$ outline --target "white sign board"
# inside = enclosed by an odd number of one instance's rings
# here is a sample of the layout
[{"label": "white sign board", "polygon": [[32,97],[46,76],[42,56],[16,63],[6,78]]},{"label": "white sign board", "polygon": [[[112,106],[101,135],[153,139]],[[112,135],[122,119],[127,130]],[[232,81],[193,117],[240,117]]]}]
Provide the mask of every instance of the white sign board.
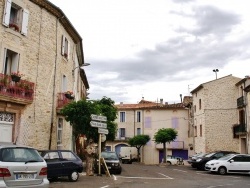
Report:
[{"label": "white sign board", "polygon": [[107,121],[107,117],[105,116],[100,116],[93,114],[91,114],[91,119],[97,121]]},{"label": "white sign board", "polygon": [[103,128],[107,128],[107,124],[105,123],[97,122],[95,121],[91,121],[90,124],[92,127]]},{"label": "white sign board", "polygon": [[98,133],[103,134],[108,134],[109,133],[108,129],[100,128],[98,128]]}]

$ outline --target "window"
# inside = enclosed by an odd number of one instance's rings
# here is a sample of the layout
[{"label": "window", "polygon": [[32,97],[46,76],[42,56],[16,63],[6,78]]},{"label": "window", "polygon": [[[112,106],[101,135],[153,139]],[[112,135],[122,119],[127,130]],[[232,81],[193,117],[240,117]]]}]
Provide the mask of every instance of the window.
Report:
[{"label": "window", "polygon": [[62,158],[68,160],[76,160],[76,158],[72,152],[68,151],[62,151],[61,154],[62,154]]},{"label": "window", "polygon": [[197,137],[197,126],[195,126],[194,129],[194,136]]},{"label": "window", "polygon": [[63,119],[61,118],[60,117],[58,121],[57,132],[57,142],[58,146],[60,144],[62,144],[62,137],[63,123]]},{"label": "window", "polygon": [[141,135],[141,128],[137,128],[137,135]]},{"label": "window", "polygon": [[201,109],[201,99],[199,99],[199,109]]},{"label": "window", "polygon": [[63,35],[62,38],[62,56],[66,58],[68,60],[69,59],[70,51],[70,44],[67,38]]},{"label": "window", "polygon": [[63,74],[62,81],[62,92],[66,92],[67,90],[67,77],[64,75]]},{"label": "window", "polygon": [[120,112],[120,122],[125,122],[125,112]]},{"label": "window", "polygon": [[10,0],[6,0],[4,12],[3,19],[3,25],[5,25],[7,27],[12,28],[16,31],[19,32],[24,35],[27,35],[28,23],[29,10],[24,9],[20,6]]},{"label": "window", "polygon": [[120,137],[125,137],[125,128],[120,128]]},{"label": "window", "polygon": [[4,52],[4,67],[3,71],[4,71],[3,73],[7,75],[10,75],[12,71],[13,72],[17,72],[18,71],[19,63],[20,54],[17,53],[8,49],[5,49]]},{"label": "window", "polygon": [[137,122],[141,122],[141,112],[139,111],[137,111]]},{"label": "window", "polygon": [[200,137],[202,137],[202,125],[200,125]]}]

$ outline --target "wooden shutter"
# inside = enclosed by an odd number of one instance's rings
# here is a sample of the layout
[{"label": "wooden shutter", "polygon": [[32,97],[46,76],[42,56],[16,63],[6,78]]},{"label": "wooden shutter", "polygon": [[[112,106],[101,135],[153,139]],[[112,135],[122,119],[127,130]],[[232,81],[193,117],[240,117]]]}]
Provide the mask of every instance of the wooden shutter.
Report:
[{"label": "wooden shutter", "polygon": [[28,27],[28,23],[29,11],[25,9],[21,10],[23,11],[23,16],[22,25],[21,34],[25,35],[26,37],[27,35]]},{"label": "wooden shutter", "polygon": [[67,55],[68,53],[67,59],[69,59],[70,55],[70,41],[68,39],[68,50]]},{"label": "wooden shutter", "polygon": [[61,48],[62,46],[61,51],[61,53],[64,57],[64,53],[65,41],[65,36],[63,34],[62,39],[62,44]]},{"label": "wooden shutter", "polygon": [[12,0],[6,0],[4,12],[3,19],[3,25],[8,26],[9,26],[10,16],[11,6]]}]

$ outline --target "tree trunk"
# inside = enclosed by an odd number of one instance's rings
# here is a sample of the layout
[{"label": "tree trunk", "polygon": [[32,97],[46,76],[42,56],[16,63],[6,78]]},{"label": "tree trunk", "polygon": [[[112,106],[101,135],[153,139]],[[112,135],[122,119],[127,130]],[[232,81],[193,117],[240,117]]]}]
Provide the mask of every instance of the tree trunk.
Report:
[{"label": "tree trunk", "polygon": [[163,154],[164,158],[164,161],[162,162],[166,163],[166,143],[163,143],[163,152],[164,156]]},{"label": "tree trunk", "polygon": [[89,146],[87,146],[85,151],[86,163],[86,175],[89,176],[93,176],[94,174],[94,170],[93,172],[94,168],[93,170],[94,164],[95,148],[94,144],[91,138],[88,145]]}]

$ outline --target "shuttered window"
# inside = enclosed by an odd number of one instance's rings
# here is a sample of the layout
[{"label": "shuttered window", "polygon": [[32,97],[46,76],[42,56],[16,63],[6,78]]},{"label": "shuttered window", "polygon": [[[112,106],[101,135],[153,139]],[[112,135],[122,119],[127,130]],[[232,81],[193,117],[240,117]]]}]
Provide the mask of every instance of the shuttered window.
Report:
[{"label": "shuttered window", "polygon": [[6,0],[5,5],[3,19],[3,25],[12,29],[17,32],[21,33],[21,34],[26,36],[28,31],[28,23],[29,11],[20,6],[15,3],[12,2],[12,0]]}]

